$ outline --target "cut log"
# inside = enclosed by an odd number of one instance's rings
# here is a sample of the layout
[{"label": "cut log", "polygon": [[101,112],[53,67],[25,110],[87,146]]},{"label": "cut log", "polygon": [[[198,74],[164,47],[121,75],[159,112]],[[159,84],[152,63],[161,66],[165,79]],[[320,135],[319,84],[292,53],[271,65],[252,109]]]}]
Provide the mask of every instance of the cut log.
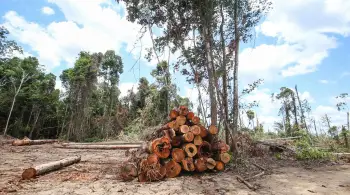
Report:
[{"label": "cut log", "polygon": [[168,134],[171,140],[175,135],[176,137],[176,133],[174,129],[169,129],[168,132]]},{"label": "cut log", "polygon": [[194,157],[197,153],[197,148],[194,144],[190,143],[188,143],[184,145],[183,148],[184,151],[187,157]]},{"label": "cut log", "polygon": [[76,157],[71,157],[67,158],[57,161],[52,162],[45,164],[36,166],[31,168],[25,169],[23,173],[22,174],[22,179],[30,179],[35,177],[52,171],[57,170],[63,167],[64,167],[80,162],[81,158],[80,156],[74,156]]},{"label": "cut log", "polygon": [[183,135],[184,142],[192,142],[194,138],[194,136],[192,132],[188,132]]},{"label": "cut log", "polygon": [[189,110],[187,106],[180,106],[179,109],[179,115],[183,116],[187,116],[189,112]]},{"label": "cut log", "polygon": [[251,184],[247,181],[242,178],[241,176],[236,176],[238,181],[245,184],[248,188],[254,191],[256,190],[256,187]]},{"label": "cut log", "polygon": [[200,123],[200,118],[196,116],[195,115],[192,119],[192,123],[196,125],[199,125]]},{"label": "cut log", "polygon": [[195,167],[198,172],[202,172],[206,170],[207,170],[206,161],[204,158],[198,158],[197,160],[196,158],[194,165],[195,163]]},{"label": "cut log", "polygon": [[38,145],[42,144],[53,143],[58,142],[58,140],[54,139],[36,140],[24,139],[22,140],[16,139],[18,140],[13,140],[12,145],[15,146],[33,145]]},{"label": "cut log", "polygon": [[183,170],[190,172],[194,171],[195,170],[195,166],[193,160],[193,158],[187,157],[181,161],[182,166]]},{"label": "cut log", "polygon": [[196,135],[194,138],[194,145],[198,146],[202,144],[203,142],[202,137],[200,135]]},{"label": "cut log", "polygon": [[117,141],[111,141],[107,142],[73,142],[61,143],[61,145],[90,145],[136,145],[140,144],[140,145],[144,143],[145,142],[133,142]]},{"label": "cut log", "polygon": [[185,153],[182,149],[178,148],[174,148],[172,151],[172,159],[176,162],[180,163],[181,161],[185,159]]},{"label": "cut log", "polygon": [[171,129],[175,129],[176,125],[176,121],[174,121],[176,120],[172,121],[168,123],[167,122],[167,127]]},{"label": "cut log", "polygon": [[219,171],[223,171],[225,168],[225,164],[224,163],[220,161],[216,161],[216,164],[215,169]]},{"label": "cut log", "polygon": [[180,126],[180,132],[184,134],[190,131],[190,130],[189,126],[185,125],[181,125],[183,126]]},{"label": "cut log", "polygon": [[185,116],[181,116],[181,115],[177,117],[176,120],[176,125],[180,126],[185,124],[186,122],[186,117]]},{"label": "cut log", "polygon": [[210,125],[209,128],[209,133],[213,135],[216,135],[218,132],[218,128],[216,126],[212,125]]},{"label": "cut log", "polygon": [[207,168],[211,170],[215,168],[216,164],[216,161],[215,160],[211,158],[207,158],[206,160],[206,164]]},{"label": "cut log", "polygon": [[53,146],[56,148],[69,149],[89,149],[106,150],[114,150],[127,149],[138,148],[142,148],[142,145],[140,144],[136,145],[57,145]]},{"label": "cut log", "polygon": [[157,164],[153,164],[155,165],[150,166],[146,173],[146,177],[148,181],[159,181],[163,179],[165,177],[166,173],[166,168],[161,166],[159,163]]},{"label": "cut log", "polygon": [[178,115],[179,117],[179,112],[178,111],[173,109],[174,110],[171,110],[169,114],[169,118],[173,120],[177,118]]},{"label": "cut log", "polygon": [[222,154],[217,154],[215,159],[220,161],[226,164],[230,161],[231,157],[230,154],[226,153],[220,153]]},{"label": "cut log", "polygon": [[208,131],[204,126],[200,125],[199,126],[201,129],[200,136],[203,138],[207,136],[208,132]]},{"label": "cut log", "polygon": [[159,163],[159,157],[155,154],[149,154],[147,158],[147,163],[148,165],[157,164]]},{"label": "cut log", "polygon": [[188,120],[192,120],[194,116],[195,116],[193,112],[188,112],[187,117]]},{"label": "cut log", "polygon": [[190,130],[194,135],[200,135],[201,131],[200,127],[196,125],[195,125],[191,127]]},{"label": "cut log", "polygon": [[134,163],[128,163],[125,165],[121,166],[120,172],[120,176],[123,181],[130,181],[137,177],[138,176],[137,167]]},{"label": "cut log", "polygon": [[213,144],[212,145],[212,150],[215,152],[221,153],[225,153],[229,151],[230,147],[225,143],[221,141],[217,142]]},{"label": "cut log", "polygon": [[171,145],[175,147],[178,147],[182,145],[183,141],[183,136],[181,135],[177,136],[176,136],[172,138],[172,140]]},{"label": "cut log", "polygon": [[159,158],[166,158],[170,155],[171,145],[170,140],[168,138],[164,137],[156,139],[152,142],[152,152],[156,154]]},{"label": "cut log", "polygon": [[174,161],[175,160],[171,160],[165,165],[166,171],[166,177],[171,178],[173,178],[179,175],[181,171],[181,165]]},{"label": "cut log", "polygon": [[212,151],[211,146],[208,142],[204,141],[203,141],[201,145],[198,146],[198,157],[200,158],[204,157],[202,158],[208,158],[212,156]]}]

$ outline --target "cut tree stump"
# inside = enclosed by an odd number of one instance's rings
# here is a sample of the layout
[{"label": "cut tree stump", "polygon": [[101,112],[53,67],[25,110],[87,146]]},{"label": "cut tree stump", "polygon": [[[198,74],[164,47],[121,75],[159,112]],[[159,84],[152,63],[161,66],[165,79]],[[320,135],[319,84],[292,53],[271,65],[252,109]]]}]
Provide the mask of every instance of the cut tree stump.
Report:
[{"label": "cut tree stump", "polygon": [[189,157],[187,157],[181,161],[182,166],[183,170],[190,172],[194,171],[195,170],[195,166],[193,160],[193,158]]},{"label": "cut tree stump", "polygon": [[185,159],[185,153],[182,149],[178,148],[174,148],[172,151],[172,155],[171,155],[173,160],[176,162],[180,163],[181,161]]},{"label": "cut tree stump", "polygon": [[15,146],[33,145],[39,145],[41,144],[54,143],[59,141],[55,139],[53,139],[37,140],[24,139],[22,140],[13,140],[12,145]]},{"label": "cut tree stump", "polygon": [[200,124],[200,118],[198,116],[194,116],[192,119],[192,123],[196,125]]},{"label": "cut tree stump", "polygon": [[138,145],[57,145],[53,146],[56,148],[69,149],[89,149],[106,150],[114,150],[127,149],[138,148],[142,148],[142,145],[140,144],[136,144]]},{"label": "cut tree stump", "polygon": [[31,168],[25,169],[23,173],[22,174],[22,179],[30,179],[35,177],[52,171],[57,170],[63,167],[64,167],[80,162],[81,158],[80,156],[74,156],[76,157],[71,157],[67,158],[57,161],[52,162],[45,164],[36,166]]},{"label": "cut tree stump", "polygon": [[218,132],[218,128],[216,126],[212,125],[210,125],[209,128],[209,133],[213,135],[216,135]]},{"label": "cut tree stump", "polygon": [[191,127],[190,130],[194,135],[200,135],[201,131],[200,127],[196,125],[195,125]]},{"label": "cut tree stump", "polygon": [[194,139],[193,143],[194,141],[194,145],[198,146],[202,144],[203,142],[202,137],[200,135],[196,135],[194,138]]},{"label": "cut tree stump", "polygon": [[211,170],[215,168],[216,164],[216,161],[215,160],[211,158],[207,158],[206,160],[206,164],[207,168]]},{"label": "cut tree stump", "polygon": [[206,161],[204,158],[198,158],[197,160],[196,158],[194,165],[195,163],[195,167],[198,172],[202,172],[206,170],[207,170]]},{"label": "cut tree stump", "polygon": [[197,148],[194,144],[190,143],[186,143],[188,144],[184,144],[183,149],[187,157],[194,157],[197,153]]},{"label": "cut tree stump", "polygon": [[219,171],[223,171],[225,168],[225,164],[224,163],[220,161],[216,161],[216,164],[215,169]]},{"label": "cut tree stump", "polygon": [[194,138],[194,134],[192,132],[188,132],[184,134],[183,137],[184,141],[187,142],[192,142]]},{"label": "cut tree stump", "polygon": [[179,126],[184,125],[186,122],[186,117],[185,116],[181,116],[181,115],[177,117],[176,120],[176,124]]},{"label": "cut tree stump", "polygon": [[208,158],[212,156],[212,151],[211,146],[208,142],[204,141],[203,141],[201,145],[198,146],[198,157],[201,158],[201,157]]},{"label": "cut tree stump", "polygon": [[184,134],[190,131],[190,129],[188,125],[183,125],[181,126],[180,127],[180,132]]},{"label": "cut tree stump", "polygon": [[171,160],[165,164],[166,172],[166,177],[171,178],[173,178],[179,175],[181,171],[181,165],[174,161],[175,160]]}]

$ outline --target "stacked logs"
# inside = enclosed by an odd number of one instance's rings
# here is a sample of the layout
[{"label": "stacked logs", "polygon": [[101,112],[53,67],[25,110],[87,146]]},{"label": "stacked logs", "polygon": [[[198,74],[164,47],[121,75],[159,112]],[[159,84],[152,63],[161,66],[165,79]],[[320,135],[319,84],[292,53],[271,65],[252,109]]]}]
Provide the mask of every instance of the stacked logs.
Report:
[{"label": "stacked logs", "polygon": [[211,125],[207,130],[200,122],[200,118],[192,112],[185,106],[181,106],[177,109],[172,110],[169,114],[170,121],[159,130],[162,131],[163,136],[155,139],[148,143],[144,148],[148,153],[147,157],[143,157],[136,165],[131,163],[127,164],[122,167],[122,178],[125,180],[130,180],[137,176],[140,182],[154,181],[158,181],[164,178],[170,178],[177,177],[182,172],[203,172],[209,170],[223,171],[226,163],[230,162],[229,146],[222,141],[217,140],[218,127]]}]

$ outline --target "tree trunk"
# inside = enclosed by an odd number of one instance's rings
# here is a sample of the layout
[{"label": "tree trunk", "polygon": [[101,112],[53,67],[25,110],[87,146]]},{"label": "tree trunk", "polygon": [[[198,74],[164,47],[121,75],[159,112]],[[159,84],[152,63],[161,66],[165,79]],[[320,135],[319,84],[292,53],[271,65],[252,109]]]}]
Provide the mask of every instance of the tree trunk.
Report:
[{"label": "tree trunk", "polygon": [[4,130],[4,134],[2,135],[6,135],[7,133],[9,123],[12,113],[13,109],[15,104],[16,98],[18,94],[21,89],[23,83],[27,76],[26,77],[24,72],[23,72],[20,84],[17,90],[14,84],[15,90],[15,95],[14,95],[11,107],[7,120],[6,125]]},{"label": "tree trunk", "polygon": [[52,143],[58,142],[58,140],[54,139],[38,140],[22,139],[24,140],[14,140],[12,143],[13,146],[17,146],[34,145],[39,145],[43,144]]},{"label": "tree trunk", "polygon": [[218,132],[218,128],[216,126],[212,125],[209,127],[209,133],[213,135],[216,135]]},{"label": "tree trunk", "polygon": [[314,124],[315,134],[316,132],[316,137],[318,137],[318,134],[315,120],[313,120]]},{"label": "tree trunk", "polygon": [[29,138],[32,139],[32,135],[36,126],[37,122],[41,112],[41,109],[39,109],[37,115],[36,113],[36,117],[33,125],[29,135]]},{"label": "tree trunk", "polygon": [[171,160],[165,165],[166,171],[166,177],[171,178],[173,178],[179,175],[181,171],[181,165],[173,160]]},{"label": "tree trunk", "polygon": [[[235,46],[234,69],[233,73],[234,89],[234,93],[233,112],[233,130],[232,134],[234,137],[238,131],[238,115],[239,109],[238,90],[238,76],[239,56],[239,46],[240,38],[238,26],[238,0],[235,2],[234,19],[235,38],[235,42],[236,48]],[[235,152],[235,146],[231,146],[233,152]]]},{"label": "tree trunk", "polygon": [[64,167],[80,162],[81,158],[80,156],[75,156],[77,157],[72,157],[64,159],[57,161],[52,162],[45,164],[33,167],[34,168],[25,169],[23,173],[22,174],[22,179],[30,179],[35,177],[52,171],[57,170],[63,167]]},{"label": "tree trunk", "polygon": [[350,130],[350,126],[349,122],[350,118],[349,120],[350,115],[349,117],[349,112],[347,112],[347,128],[349,132]]},{"label": "tree trunk", "polygon": [[201,131],[200,127],[197,125],[193,125],[195,126],[190,127],[190,130],[195,136],[200,135]]},{"label": "tree trunk", "polygon": [[104,150],[112,150],[127,149],[138,148],[142,148],[142,146],[141,144],[131,145],[127,144],[129,145],[62,145],[54,146],[55,148],[70,149],[87,149]]},{"label": "tree trunk", "polygon": [[206,161],[204,158],[198,158],[197,160],[196,158],[194,165],[195,163],[195,167],[198,172],[202,172],[206,170],[207,170]]},{"label": "tree trunk", "polygon": [[329,129],[331,129],[330,121],[328,116],[329,115],[325,114],[325,118]]},{"label": "tree trunk", "polygon": [[215,169],[219,171],[223,171],[225,168],[225,164],[224,163],[220,161],[216,161],[216,164]]},{"label": "tree trunk", "polygon": [[297,115],[297,109],[295,97],[294,93],[292,93],[292,100],[293,106],[293,110],[295,121],[295,126],[296,124],[298,128],[299,127]]},{"label": "tree trunk", "polygon": [[172,158],[174,161],[179,163],[183,160],[185,159],[185,154],[184,150],[183,150],[179,148],[174,148],[172,151],[172,155],[171,153]]},{"label": "tree trunk", "polygon": [[305,115],[304,110],[302,106],[298,91],[297,86],[296,84],[295,87],[295,88],[298,101],[300,109],[301,117],[301,122],[304,123],[306,130],[309,131],[308,128],[307,124],[306,123]]}]

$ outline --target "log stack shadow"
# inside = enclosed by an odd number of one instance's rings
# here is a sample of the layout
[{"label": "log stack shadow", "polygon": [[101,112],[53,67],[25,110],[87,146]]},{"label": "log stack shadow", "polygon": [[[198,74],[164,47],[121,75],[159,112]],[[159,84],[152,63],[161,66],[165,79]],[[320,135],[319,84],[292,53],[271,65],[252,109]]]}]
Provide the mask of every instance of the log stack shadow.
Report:
[{"label": "log stack shadow", "polygon": [[201,124],[199,117],[192,112],[185,106],[180,106],[179,108],[171,110],[169,114],[169,122],[158,130],[162,132],[160,137],[152,140],[143,145],[142,149],[138,149],[127,153],[130,157],[128,161],[121,166],[120,173],[121,180],[130,181],[136,178],[141,182],[159,181],[168,178],[173,178],[178,176],[182,173],[187,173],[186,175],[196,172],[213,171],[223,171],[226,164],[230,161],[229,146],[217,138],[218,130],[217,126],[211,125],[207,128]]}]

